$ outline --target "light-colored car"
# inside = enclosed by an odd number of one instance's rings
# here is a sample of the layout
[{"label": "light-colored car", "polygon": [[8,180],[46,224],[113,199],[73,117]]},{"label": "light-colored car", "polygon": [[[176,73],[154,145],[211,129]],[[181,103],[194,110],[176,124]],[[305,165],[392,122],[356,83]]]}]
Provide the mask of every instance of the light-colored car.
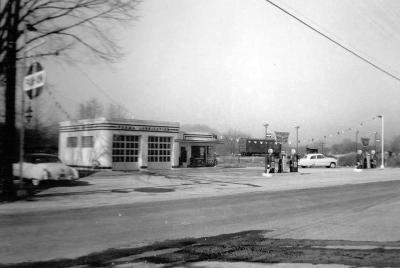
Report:
[{"label": "light-colored car", "polygon": [[337,165],[337,159],[330,157],[326,157],[325,155],[321,154],[308,154],[306,155],[300,159],[298,165],[304,168],[307,167],[326,167],[335,168]]},{"label": "light-colored car", "polygon": [[[77,170],[62,163],[58,157],[54,155],[49,154],[37,153],[25,155],[23,164],[22,173],[22,177],[27,180],[31,180],[34,185],[38,185],[40,181],[47,180],[74,180],[79,179],[79,175]],[[20,163],[13,163],[13,175],[19,178],[20,174]]]}]

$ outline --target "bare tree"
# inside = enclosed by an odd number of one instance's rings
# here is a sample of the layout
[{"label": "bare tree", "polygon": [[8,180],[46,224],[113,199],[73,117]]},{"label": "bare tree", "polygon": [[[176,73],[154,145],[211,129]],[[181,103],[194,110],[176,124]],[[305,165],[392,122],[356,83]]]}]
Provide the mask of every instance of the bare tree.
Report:
[{"label": "bare tree", "polygon": [[79,107],[78,118],[81,119],[93,119],[104,115],[104,108],[103,104],[96,99],[93,98],[83,103],[80,103]]},{"label": "bare tree", "polygon": [[108,106],[107,112],[106,114],[107,118],[112,119],[123,119],[132,118],[132,115],[126,108],[119,104],[114,103],[110,103]]},{"label": "bare tree", "polygon": [[183,131],[190,132],[198,132],[213,133],[218,135],[219,133],[219,131],[207,125],[203,124],[184,124],[181,126],[181,130]]},{"label": "bare tree", "polygon": [[250,137],[250,135],[239,130],[235,129],[230,129],[224,133],[222,133],[222,139],[225,143],[217,145],[217,150],[219,154],[224,155],[235,154],[239,152],[239,143],[238,143],[240,138],[246,138]]},{"label": "bare tree", "polygon": [[394,137],[390,144],[390,151],[397,153],[400,153],[400,135],[398,135]]},{"label": "bare tree", "polygon": [[[41,40],[46,40],[46,45],[36,54],[31,57],[58,55],[77,47],[81,46],[88,50],[93,55],[104,60],[111,61],[115,60],[122,56],[120,49],[116,43],[110,37],[111,31],[103,31],[110,25],[115,26],[115,23],[127,23],[135,18],[133,12],[136,8],[139,1],[135,0],[61,0],[9,0],[7,1],[1,1],[0,34],[0,61],[5,57],[7,44],[6,38],[10,30],[7,24],[7,18],[11,15],[7,11],[7,5],[17,4],[19,6],[17,38],[18,41],[17,52],[21,52],[25,45],[33,45]],[[26,38],[25,42],[19,39]]]},{"label": "bare tree", "polygon": [[111,31],[107,31],[111,24],[114,28],[115,23],[123,24],[135,19],[133,13],[140,0],[0,0],[0,80],[6,80],[5,100],[5,126],[3,155],[1,157],[0,176],[5,179],[2,185],[9,185],[3,187],[3,191],[9,191],[9,186],[12,176],[12,164],[17,158],[17,147],[15,119],[15,107],[16,77],[17,73],[16,66],[17,60],[25,58],[24,49],[28,46],[37,46],[43,39],[45,43],[36,54],[31,54],[31,57],[45,57],[57,55],[72,55],[77,48],[82,48],[89,52],[85,56],[92,55],[97,59],[108,61],[115,61],[122,56],[120,49],[110,36]]}]

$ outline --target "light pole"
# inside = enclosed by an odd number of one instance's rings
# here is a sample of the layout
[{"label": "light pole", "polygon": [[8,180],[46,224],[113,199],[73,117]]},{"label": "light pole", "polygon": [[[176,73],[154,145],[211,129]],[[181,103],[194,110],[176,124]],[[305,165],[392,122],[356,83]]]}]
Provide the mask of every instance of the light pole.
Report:
[{"label": "light pole", "polygon": [[267,131],[269,124],[265,123],[264,125],[265,129],[265,173],[267,173],[267,162],[268,148],[267,141],[268,131]]},{"label": "light pole", "polygon": [[19,186],[23,189],[23,170],[24,152],[25,130],[25,120],[28,120],[29,124],[32,117],[32,110],[30,106],[25,112],[25,87],[24,89],[25,83],[25,77],[27,69],[27,62],[28,52],[33,49],[41,45],[45,42],[43,41],[40,43],[33,47],[27,48],[27,42],[28,32],[35,32],[38,30],[33,26],[29,24],[24,23],[23,28],[23,40],[24,44],[23,51],[22,76],[21,91],[21,105],[20,118],[21,122],[20,131],[19,157]]},{"label": "light pole", "polygon": [[377,136],[378,132],[376,130],[374,133],[373,131],[374,137],[374,149],[376,153],[377,147]]},{"label": "light pole", "polygon": [[299,142],[298,137],[298,131],[300,127],[299,126],[295,126],[296,130],[296,153],[298,154],[299,153],[298,148],[298,140]]},{"label": "light pole", "polygon": [[359,130],[356,130],[355,135],[355,150],[357,153],[358,147],[358,138]]},{"label": "light pole", "polygon": [[26,74],[26,62],[28,50],[26,46],[27,44],[27,39],[28,27],[26,23],[25,22],[23,32],[24,38],[23,59],[22,74],[21,93],[21,110],[20,114],[21,118],[20,136],[19,159],[20,163],[19,164],[19,186],[22,190],[23,186],[23,171],[24,151],[25,129],[25,99],[24,78]]},{"label": "light pole", "polygon": [[384,117],[385,116],[381,115],[376,116],[381,119],[381,164],[380,168],[384,169]]}]

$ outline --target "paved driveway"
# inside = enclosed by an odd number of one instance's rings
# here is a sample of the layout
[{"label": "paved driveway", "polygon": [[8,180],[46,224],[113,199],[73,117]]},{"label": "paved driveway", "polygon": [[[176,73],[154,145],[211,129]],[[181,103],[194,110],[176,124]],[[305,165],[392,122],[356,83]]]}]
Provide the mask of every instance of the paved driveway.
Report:
[{"label": "paved driveway", "polygon": [[399,226],[400,201],[398,195],[400,187],[400,169],[370,170],[356,173],[351,169],[304,169],[295,174],[277,174],[270,178],[263,177],[260,168],[200,169],[180,169],[167,171],[122,173],[118,172],[103,172],[83,179],[75,186],[60,185],[41,191],[32,200],[0,204],[0,258],[3,262],[13,262],[74,257],[113,247],[139,246],[159,240],[181,238],[191,236],[206,236],[246,230],[271,230],[268,235],[275,238],[341,239],[381,241],[400,240]]},{"label": "paved driveway", "polygon": [[72,184],[59,184],[39,192],[32,198],[27,201],[22,201],[0,204],[0,214],[13,214],[36,211],[58,210],[102,206],[109,205],[138,203],[204,197],[227,195],[242,193],[315,188],[349,184],[355,184],[396,180],[400,180],[400,169],[385,169],[365,170],[361,172],[355,172],[350,168],[338,168],[334,169],[318,168],[302,169],[297,173],[289,173],[275,174],[269,178],[262,176],[263,168],[216,168],[200,168],[178,169],[159,171],[123,172],[103,171],[82,179]]}]

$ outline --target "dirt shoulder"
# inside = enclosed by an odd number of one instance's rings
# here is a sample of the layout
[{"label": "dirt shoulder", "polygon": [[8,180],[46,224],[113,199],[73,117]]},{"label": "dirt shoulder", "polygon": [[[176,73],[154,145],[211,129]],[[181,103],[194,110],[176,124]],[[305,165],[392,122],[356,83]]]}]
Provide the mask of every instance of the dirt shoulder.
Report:
[{"label": "dirt shoulder", "polygon": [[112,249],[92,254],[75,259],[61,260],[53,260],[44,262],[24,263],[9,265],[0,265],[1,268],[6,267],[14,268],[37,267],[45,268],[49,267],[77,267],[81,268],[96,267],[131,267],[127,264],[157,264],[161,267],[186,267],[192,263],[206,261],[243,262],[268,263],[286,263],[339,264],[360,267],[370,266],[377,267],[400,267],[400,242],[381,242],[359,241],[331,240],[273,239],[264,236],[269,231],[257,230],[208,237],[198,238],[189,238],[178,240],[158,242],[148,246],[136,248]]}]

